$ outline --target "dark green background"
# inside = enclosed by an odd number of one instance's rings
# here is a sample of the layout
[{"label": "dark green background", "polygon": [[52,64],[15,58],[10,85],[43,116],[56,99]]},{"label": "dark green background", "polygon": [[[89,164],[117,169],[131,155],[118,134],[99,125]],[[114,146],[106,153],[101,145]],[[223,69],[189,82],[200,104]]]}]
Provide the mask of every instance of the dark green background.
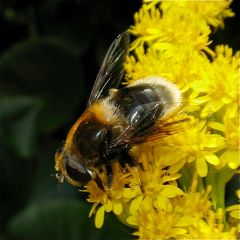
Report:
[{"label": "dark green background", "polygon": [[[84,201],[84,194],[79,193],[77,189],[65,183],[59,188],[55,178],[51,176],[54,172],[54,153],[65,137],[68,130],[76,119],[85,109],[87,99],[105,52],[114,38],[133,23],[133,14],[140,8],[140,1],[132,0],[111,1],[107,0],[55,0],[29,1],[10,0],[0,2],[0,104],[1,138],[0,155],[0,239],[132,239],[131,230],[119,222],[110,214],[106,215],[104,227],[99,231],[94,227],[93,220],[88,218],[88,213],[91,206]],[[226,30],[217,32],[214,36],[215,43],[227,43],[235,49],[239,48],[239,14],[236,18],[226,20]],[[237,9],[236,0],[232,8]],[[227,194],[232,194],[231,189]]]}]

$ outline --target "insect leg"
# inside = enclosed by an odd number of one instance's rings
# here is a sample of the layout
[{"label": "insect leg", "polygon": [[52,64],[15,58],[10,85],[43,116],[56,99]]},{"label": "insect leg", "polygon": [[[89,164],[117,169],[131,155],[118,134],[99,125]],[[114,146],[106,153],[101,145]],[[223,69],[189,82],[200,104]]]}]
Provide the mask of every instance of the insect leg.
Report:
[{"label": "insect leg", "polygon": [[123,151],[122,151],[121,155],[121,159],[120,163],[123,168],[126,164],[128,164],[130,168],[131,166],[132,172],[137,179],[139,186],[142,192],[144,192],[143,186],[141,182],[141,180],[139,176],[138,170],[139,168],[143,170],[143,169],[142,165],[138,162],[129,154],[127,150]]},{"label": "insect leg", "polygon": [[109,189],[111,186],[111,185],[113,178],[112,168],[110,164],[108,164],[104,167],[106,167],[107,177],[106,181],[106,185]]},{"label": "insect leg", "polygon": [[130,166],[134,166],[138,165],[137,161],[129,154],[127,150],[123,150],[121,153],[120,158],[120,163],[123,168],[127,163]]},{"label": "insect leg", "polygon": [[105,190],[103,185],[102,181],[98,175],[96,175],[95,180],[99,188],[104,191]]}]

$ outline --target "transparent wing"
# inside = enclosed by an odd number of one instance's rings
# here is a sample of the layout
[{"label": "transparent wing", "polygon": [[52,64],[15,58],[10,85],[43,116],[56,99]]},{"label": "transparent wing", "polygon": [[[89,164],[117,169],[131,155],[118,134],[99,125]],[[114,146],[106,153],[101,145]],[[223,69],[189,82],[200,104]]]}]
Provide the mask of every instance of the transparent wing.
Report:
[{"label": "transparent wing", "polygon": [[155,102],[153,103],[145,104],[145,106],[140,112],[136,107],[136,111],[131,113],[129,120],[129,124],[125,127],[122,133],[115,139],[112,140],[114,141],[110,144],[110,148],[114,148],[126,144],[133,144],[142,141],[139,139],[143,139],[146,136],[152,135],[153,133],[152,131],[158,119],[166,111],[165,106],[164,106],[159,102]]},{"label": "transparent wing", "polygon": [[124,67],[123,65],[127,54],[129,49],[130,38],[128,32],[124,32],[118,36],[111,45],[109,49],[108,50],[103,62],[98,74],[94,85],[88,101],[88,105],[86,106],[89,106],[98,99],[107,95],[110,88],[118,88],[122,80],[122,79],[124,72]]},{"label": "transparent wing", "polygon": [[[168,123],[168,122],[164,123],[164,122],[158,124],[151,128],[143,130],[143,131],[136,133],[132,134],[132,136],[124,138],[118,139],[118,142],[114,142],[114,143],[109,149],[109,151],[114,151],[122,149],[126,149],[133,145],[138,144],[149,142],[153,142],[158,141],[163,138],[170,135],[176,134],[180,132],[193,127],[199,124],[204,124],[205,127],[206,123],[202,120],[199,120],[199,121],[191,119],[190,117],[186,117],[186,118]],[[128,128],[125,133],[129,130]]]},{"label": "transparent wing", "polygon": [[194,106],[187,106],[183,105],[172,115],[168,117],[161,119],[161,117],[156,121],[154,125],[150,127],[143,124],[146,122],[150,122],[156,119],[157,111],[158,105],[157,103],[151,107],[153,108],[149,108],[149,112],[145,112],[138,121],[143,123],[138,125],[140,126],[134,129],[130,126],[127,126],[124,131],[120,134],[118,138],[114,140],[110,146],[111,149],[124,149],[128,146],[145,142],[151,142],[156,141],[164,137],[175,134],[200,124],[206,124],[206,118],[200,119],[195,116],[192,116],[188,111],[188,107],[192,108]]},{"label": "transparent wing", "polygon": [[151,142],[156,141],[164,137],[175,134],[195,126],[201,123],[203,121],[194,120],[190,117],[184,117],[184,118],[170,122],[160,122],[151,129],[147,129],[147,130],[142,132],[135,137],[131,138],[126,141],[131,142],[131,144],[136,144],[144,142]]}]

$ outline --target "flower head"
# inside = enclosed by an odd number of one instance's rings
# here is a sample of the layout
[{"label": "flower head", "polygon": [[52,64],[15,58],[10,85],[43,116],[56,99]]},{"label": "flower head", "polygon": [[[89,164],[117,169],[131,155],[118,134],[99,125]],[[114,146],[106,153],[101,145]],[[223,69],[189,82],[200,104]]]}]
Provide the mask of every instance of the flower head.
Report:
[{"label": "flower head", "polygon": [[[129,173],[124,172],[118,163],[115,163],[114,166],[114,179],[113,179],[110,187],[108,187],[107,179],[105,171],[99,173],[101,180],[104,189],[101,189],[96,182],[92,180],[87,186],[85,191],[89,193],[88,202],[94,203],[89,215],[90,217],[95,212],[95,223],[96,227],[101,228],[104,222],[104,212],[112,212],[119,216],[123,210],[123,204],[122,197],[123,199],[125,185],[129,184]],[[125,196],[129,196],[126,194],[125,192]]]},{"label": "flower head", "polygon": [[191,86],[194,91],[202,96],[198,98],[202,100],[201,101],[206,103],[205,107],[203,108],[202,113],[204,115],[211,109],[212,112],[216,112],[220,110],[224,107],[230,114],[236,114],[237,106],[239,102],[239,81],[240,59],[240,51],[233,55],[232,49],[227,46],[221,46],[216,47],[215,55],[212,62],[207,64],[206,72],[203,75],[201,79],[193,82]]},{"label": "flower head", "polygon": [[191,218],[187,218],[182,214],[177,213],[172,205],[170,203],[164,210],[156,208],[152,203],[151,200],[146,199],[141,205],[141,207],[135,217],[136,218],[129,219],[133,224],[135,223],[138,227],[138,231],[134,235],[140,236],[140,239],[159,239],[178,238],[185,235],[187,232],[186,227],[192,224]]}]

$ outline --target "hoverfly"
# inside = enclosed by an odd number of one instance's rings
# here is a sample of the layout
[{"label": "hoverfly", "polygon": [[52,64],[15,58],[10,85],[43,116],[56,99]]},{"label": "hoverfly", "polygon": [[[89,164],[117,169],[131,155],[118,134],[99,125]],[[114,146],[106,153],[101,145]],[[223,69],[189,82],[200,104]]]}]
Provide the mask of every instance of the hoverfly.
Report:
[{"label": "hoverfly", "polygon": [[84,186],[91,180],[100,181],[96,170],[99,166],[104,165],[110,166],[115,159],[120,159],[123,153],[128,153],[132,146],[147,141],[154,140],[173,133],[176,129],[171,132],[168,124],[164,124],[165,119],[177,112],[181,102],[181,94],[176,85],[160,77],[153,76],[138,80],[121,88],[120,86],[124,73],[124,62],[128,53],[129,47],[129,33],[125,32],[116,38],[110,47],[105,57],[97,77],[88,102],[86,110],[78,119],[67,134],[66,140],[62,148],[58,150],[55,156],[55,168],[57,172],[57,177],[61,183],[65,179],[70,183],[76,186]]}]

